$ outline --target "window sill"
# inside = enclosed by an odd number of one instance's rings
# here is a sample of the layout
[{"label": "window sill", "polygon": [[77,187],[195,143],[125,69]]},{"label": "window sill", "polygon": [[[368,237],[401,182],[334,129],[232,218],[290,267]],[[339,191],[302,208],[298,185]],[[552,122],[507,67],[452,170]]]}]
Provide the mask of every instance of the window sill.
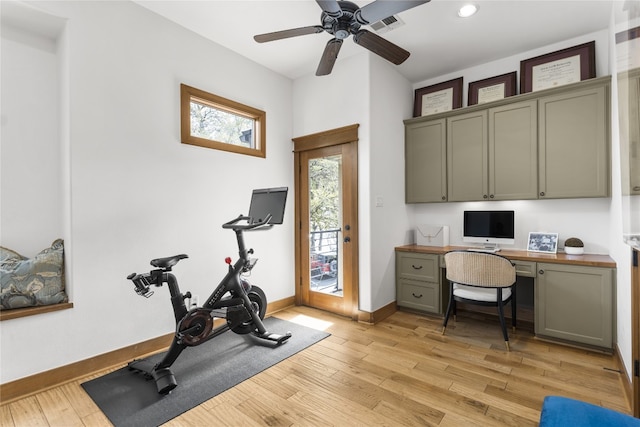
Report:
[{"label": "window sill", "polygon": [[26,308],[5,310],[0,311],[0,321],[8,320],[17,318],[24,317],[62,310],[69,309],[73,308],[73,303],[69,302],[67,303],[63,303],[45,306],[30,307]]}]

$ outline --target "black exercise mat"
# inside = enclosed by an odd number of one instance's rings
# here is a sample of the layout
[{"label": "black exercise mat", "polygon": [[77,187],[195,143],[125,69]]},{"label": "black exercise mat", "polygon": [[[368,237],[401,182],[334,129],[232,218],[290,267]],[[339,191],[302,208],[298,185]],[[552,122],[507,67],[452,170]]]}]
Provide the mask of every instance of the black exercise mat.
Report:
[{"label": "black exercise mat", "polygon": [[[170,420],[207,400],[315,343],[325,338],[331,334],[280,319],[271,317],[264,320],[267,331],[283,334],[289,330],[293,336],[280,346],[261,345],[258,339],[251,335],[238,335],[229,331],[207,342],[195,347],[186,348],[171,367],[178,385],[171,393],[165,396],[158,394],[155,381],[146,379],[143,375],[125,367],[81,385],[115,426],[157,426]],[[163,353],[148,358],[155,363],[162,358]]]}]

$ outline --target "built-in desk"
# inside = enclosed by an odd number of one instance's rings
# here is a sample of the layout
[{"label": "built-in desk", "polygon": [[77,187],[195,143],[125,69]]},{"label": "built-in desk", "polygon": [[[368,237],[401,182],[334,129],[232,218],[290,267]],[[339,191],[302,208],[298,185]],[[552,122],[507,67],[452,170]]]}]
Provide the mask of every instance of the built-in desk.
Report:
[{"label": "built-in desk", "polygon": [[[498,254],[511,260],[516,267],[516,274],[520,277],[529,277],[533,282],[533,295],[534,329],[537,336],[609,350],[613,349],[615,317],[615,261],[607,255],[586,254],[582,255],[552,254],[502,249]],[[436,247],[414,245],[396,246],[396,285],[398,306],[440,315],[445,311],[449,296],[449,284],[445,277],[444,254],[450,251],[468,249],[460,246]]]}]

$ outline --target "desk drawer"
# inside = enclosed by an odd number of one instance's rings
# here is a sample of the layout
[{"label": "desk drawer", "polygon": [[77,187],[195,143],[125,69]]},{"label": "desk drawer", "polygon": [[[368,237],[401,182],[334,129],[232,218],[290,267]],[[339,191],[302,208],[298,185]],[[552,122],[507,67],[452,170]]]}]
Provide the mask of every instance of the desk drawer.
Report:
[{"label": "desk drawer", "polygon": [[405,278],[428,281],[438,283],[439,281],[439,255],[433,254],[422,254],[402,252],[397,252],[396,266],[398,278]]},{"label": "desk drawer", "polygon": [[515,265],[516,271],[516,276],[533,277],[537,277],[537,263],[528,261],[511,261]]},{"label": "desk drawer", "polygon": [[423,282],[406,279],[399,279],[397,286],[397,305],[431,313],[440,314],[440,285],[437,283]]}]

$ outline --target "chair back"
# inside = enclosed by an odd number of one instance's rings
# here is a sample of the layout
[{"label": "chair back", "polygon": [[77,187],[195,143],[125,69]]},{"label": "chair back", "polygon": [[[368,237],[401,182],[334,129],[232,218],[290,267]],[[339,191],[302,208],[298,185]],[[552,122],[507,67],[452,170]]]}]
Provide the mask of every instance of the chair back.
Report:
[{"label": "chair back", "polygon": [[515,266],[506,258],[493,253],[458,251],[453,251],[445,254],[446,276],[449,281],[465,285],[484,287],[508,287],[514,284],[516,280],[516,275]]}]

